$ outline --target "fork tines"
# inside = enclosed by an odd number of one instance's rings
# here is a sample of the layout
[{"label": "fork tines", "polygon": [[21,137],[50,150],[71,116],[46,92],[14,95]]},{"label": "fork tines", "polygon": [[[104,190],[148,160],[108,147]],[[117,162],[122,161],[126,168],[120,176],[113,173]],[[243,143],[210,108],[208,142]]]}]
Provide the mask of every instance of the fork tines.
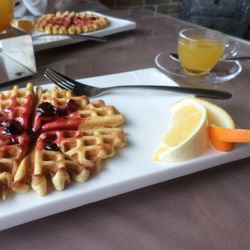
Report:
[{"label": "fork tines", "polygon": [[70,90],[73,91],[75,87],[76,84],[75,84],[73,79],[68,78],[53,70],[49,68],[48,67],[45,71],[44,76],[49,80],[56,84],[59,87],[66,90]]}]

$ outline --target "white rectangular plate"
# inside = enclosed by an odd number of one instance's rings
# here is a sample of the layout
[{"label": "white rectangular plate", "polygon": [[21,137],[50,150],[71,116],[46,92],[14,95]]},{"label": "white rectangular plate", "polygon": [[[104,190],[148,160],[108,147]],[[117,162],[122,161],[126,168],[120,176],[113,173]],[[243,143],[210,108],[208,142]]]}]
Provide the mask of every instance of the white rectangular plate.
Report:
[{"label": "white rectangular plate", "polygon": [[[1,230],[53,214],[124,193],[130,191],[202,170],[218,165],[247,157],[250,155],[250,149],[249,144],[241,145],[229,153],[220,153],[211,148],[206,154],[194,159],[188,161],[177,163],[166,163],[160,164],[152,161],[152,156],[162,136],[168,127],[170,120],[170,107],[177,101],[184,97],[183,96],[167,92],[138,89],[139,90],[121,90],[104,95],[101,97],[107,104],[114,105],[126,118],[126,123],[124,126],[128,140],[127,146],[120,151],[115,157],[107,160],[102,171],[85,183],[74,183],[61,192],[52,191],[47,196],[41,197],[37,196],[33,191],[23,194],[15,195],[4,201],[0,201],[0,228]],[[85,83],[98,86],[107,86],[123,84],[157,84],[176,85],[173,81],[154,68],[135,71],[83,79]],[[50,89],[53,85],[44,86]]]},{"label": "white rectangular plate", "polygon": [[[84,34],[88,35],[88,34],[93,36],[102,37],[122,32],[135,29],[137,24],[133,21],[127,20],[125,19],[117,18],[110,16],[91,11],[87,11],[87,13],[92,13],[98,15],[106,16],[109,20],[110,24],[107,28],[95,31],[96,32],[84,33]],[[33,43],[35,51],[39,51],[48,49],[61,46],[78,43],[81,42],[89,40],[86,38],[77,39],[73,38],[67,38],[64,36],[46,36],[38,39],[34,39]],[[31,36],[35,37],[44,33],[39,32],[35,31]]]}]

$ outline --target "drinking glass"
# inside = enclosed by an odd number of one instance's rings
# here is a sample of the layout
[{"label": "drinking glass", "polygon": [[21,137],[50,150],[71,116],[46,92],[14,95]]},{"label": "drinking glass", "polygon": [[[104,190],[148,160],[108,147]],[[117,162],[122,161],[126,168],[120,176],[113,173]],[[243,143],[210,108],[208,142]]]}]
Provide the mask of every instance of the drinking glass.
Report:
[{"label": "drinking glass", "polygon": [[229,43],[226,35],[220,32],[212,30],[197,28],[193,28],[189,29],[185,29],[179,32],[178,45],[178,52],[180,63],[185,73],[189,75],[195,75],[200,76],[208,74],[217,63],[223,55],[225,50],[229,51],[235,49],[233,45]]},{"label": "drinking glass", "polygon": [[0,0],[0,35],[6,33],[7,29],[11,26],[11,22],[13,18],[13,7],[15,3],[15,1],[11,0]]}]

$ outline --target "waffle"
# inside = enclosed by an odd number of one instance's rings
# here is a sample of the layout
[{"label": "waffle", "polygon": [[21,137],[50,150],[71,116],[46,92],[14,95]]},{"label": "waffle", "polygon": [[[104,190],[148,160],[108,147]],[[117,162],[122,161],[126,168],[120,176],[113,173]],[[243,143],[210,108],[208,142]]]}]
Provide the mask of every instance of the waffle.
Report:
[{"label": "waffle", "polygon": [[69,101],[69,100],[73,100],[76,102],[80,109],[84,109],[89,103],[89,100],[87,96],[74,96],[72,92],[68,90],[63,90],[56,87],[51,90],[47,91],[49,90],[43,92],[41,88],[38,89],[39,93],[41,93],[39,99],[39,103],[46,102],[48,102],[52,104],[53,106],[61,108],[61,107],[65,107]]},{"label": "waffle", "polygon": [[[21,89],[13,88],[19,92],[15,96],[26,98],[32,93],[32,98],[33,102],[29,103],[30,111],[16,112],[16,116],[10,117],[5,111],[9,106],[8,97],[13,98],[9,93],[1,96],[3,103],[0,109],[3,113],[0,130],[0,193],[5,200],[8,192],[11,190],[17,193],[23,193],[28,191],[30,187],[39,195],[44,195],[48,193],[50,181],[54,189],[59,191],[64,190],[69,183],[73,181],[80,182],[85,182],[92,174],[100,171],[103,165],[105,159],[113,157],[118,150],[125,146],[126,142],[126,138],[123,130],[117,127],[124,122],[124,118],[115,107],[106,104],[101,100],[92,102],[85,96],[74,96],[70,91],[62,90],[55,88],[51,90],[45,91],[39,86],[33,95],[32,85],[27,85],[27,89]],[[31,110],[34,111],[33,119],[26,119],[26,115],[31,114]],[[13,135],[11,128],[12,122],[16,131]],[[27,122],[20,123],[23,114]]]},{"label": "waffle", "polygon": [[[105,104],[104,101],[100,100],[89,103],[89,99],[85,96],[73,96],[70,91],[62,90],[55,88],[50,91],[43,93],[39,101],[39,104],[44,103],[50,103],[54,107],[58,109],[59,113],[49,117],[43,117],[37,114],[34,119],[33,131],[35,132],[40,129],[44,132],[45,131],[63,129],[75,130],[80,129],[88,129],[102,127],[116,127],[120,125],[124,122],[124,118],[115,107]],[[69,103],[73,103],[70,108],[70,112],[66,112],[61,116],[60,111],[62,114],[64,109]]]},{"label": "waffle", "polygon": [[[31,182],[31,185],[38,195],[45,195],[47,192],[47,176],[50,176],[54,187],[56,190],[60,191],[64,189],[66,185],[70,183],[72,179],[77,182],[85,182],[93,172],[101,169],[102,161],[107,158],[112,157],[116,151],[125,145],[126,141],[123,130],[120,128],[101,128],[93,130],[71,131],[51,131],[41,134],[39,138],[34,151],[29,156],[24,159],[17,172],[12,187],[15,192],[26,192]],[[46,145],[54,149],[52,150],[54,151],[46,150]],[[26,176],[30,173],[30,176]]]},{"label": "waffle", "polygon": [[40,32],[45,32],[51,34],[78,34],[82,33],[91,32],[108,27],[109,26],[109,22],[107,18],[103,16],[98,15],[91,13],[82,13],[70,12],[67,11],[63,12],[58,12],[54,14],[46,14],[37,19],[35,23],[35,29]]},{"label": "waffle", "polygon": [[[69,101],[74,102],[75,109],[79,109],[81,110],[85,108],[89,103],[89,99],[85,96],[74,96],[71,91],[63,90],[56,88],[51,89],[53,90],[43,92],[42,88],[38,88],[37,91],[38,101],[38,105],[44,103],[48,103],[52,105],[54,107],[58,109],[58,111],[62,111],[64,107],[66,107],[69,102]],[[39,115],[35,115],[33,125],[33,131],[36,132],[42,129],[43,124],[53,122],[51,121],[60,120],[57,118],[63,118],[67,117],[68,114],[55,114],[49,117],[45,117],[38,114]],[[62,127],[63,129],[63,124]]]},{"label": "waffle", "polygon": [[[63,190],[66,185],[70,183],[70,177],[69,173],[75,169],[79,171],[80,167],[77,161],[72,160],[62,153],[63,152],[57,151],[45,150],[43,141],[38,139],[36,146],[30,155],[27,156],[21,163],[16,173],[14,180],[12,184],[12,188],[15,192],[20,193],[28,191],[30,185],[35,192],[39,195],[44,195],[47,193],[48,181],[48,176],[50,176],[53,185],[55,189],[59,191]],[[90,172],[86,169],[81,170],[82,179],[87,179]]]},{"label": "waffle", "polygon": [[28,150],[29,141],[28,134],[24,133],[20,135],[8,135],[2,134],[2,133],[5,128],[1,127],[0,142],[0,197],[2,197],[2,199],[6,199],[7,196],[10,191],[11,183],[13,179],[19,165],[21,161],[25,156]]},{"label": "waffle", "polygon": [[10,173],[6,172],[2,172],[1,174],[0,172],[0,199],[1,197],[4,201],[6,199],[10,191],[11,187],[11,182],[13,178],[13,177]]},{"label": "waffle", "polygon": [[100,170],[102,165],[102,160],[113,156],[117,150],[121,148],[125,145],[126,141],[123,130],[120,128],[97,128],[99,129],[87,130],[79,130],[82,132],[74,132],[72,131],[68,132],[65,139],[57,141],[61,151],[72,159],[76,159],[80,164],[85,165],[93,171]]},{"label": "waffle", "polygon": [[21,89],[15,86],[9,91],[4,94],[0,93],[0,162],[0,198],[5,199],[10,191],[12,182],[17,169],[21,161],[25,156],[28,151],[29,143],[29,138],[26,132],[29,126],[29,121],[32,110],[34,106],[34,98],[33,87],[31,83],[28,83],[26,89]]},{"label": "waffle", "polygon": [[21,89],[17,86],[13,86],[15,87],[6,93],[4,93],[0,92],[0,121],[3,121],[7,119],[11,120],[15,120],[21,123],[22,126],[26,129],[28,129],[29,121],[34,105],[34,98],[33,85],[29,82],[26,87],[27,88]]},{"label": "waffle", "polygon": [[55,121],[47,123],[42,126],[42,130],[45,131],[59,129],[75,129],[73,130],[80,129],[90,129],[102,127],[116,127],[120,125],[124,122],[124,118],[114,106],[109,106],[105,104],[101,99],[100,101],[96,101],[89,104],[83,109],[79,109],[79,110],[68,115],[63,118],[55,120]]}]

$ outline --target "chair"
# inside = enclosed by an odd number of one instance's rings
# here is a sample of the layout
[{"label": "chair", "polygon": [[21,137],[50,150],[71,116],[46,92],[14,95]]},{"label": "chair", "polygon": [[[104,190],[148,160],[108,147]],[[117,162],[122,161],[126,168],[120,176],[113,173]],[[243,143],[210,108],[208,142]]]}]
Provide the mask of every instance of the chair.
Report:
[{"label": "chair", "polygon": [[250,16],[250,0],[182,0],[180,11],[180,18],[187,21],[203,26],[220,31],[227,34],[240,37],[244,37],[245,36],[249,26]]}]

